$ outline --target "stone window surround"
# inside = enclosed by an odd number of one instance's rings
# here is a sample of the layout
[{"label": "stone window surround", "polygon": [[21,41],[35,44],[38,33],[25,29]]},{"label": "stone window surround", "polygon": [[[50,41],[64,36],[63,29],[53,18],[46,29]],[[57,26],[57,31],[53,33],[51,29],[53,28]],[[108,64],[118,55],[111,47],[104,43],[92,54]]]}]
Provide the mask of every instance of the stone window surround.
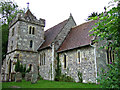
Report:
[{"label": "stone window surround", "polygon": [[36,30],[35,26],[29,25],[28,26],[28,34],[31,35],[35,35],[35,30]]},{"label": "stone window surround", "polygon": [[46,60],[45,55],[46,57],[45,52],[41,53],[39,56],[39,60],[40,66],[41,66],[45,65],[45,58]]}]

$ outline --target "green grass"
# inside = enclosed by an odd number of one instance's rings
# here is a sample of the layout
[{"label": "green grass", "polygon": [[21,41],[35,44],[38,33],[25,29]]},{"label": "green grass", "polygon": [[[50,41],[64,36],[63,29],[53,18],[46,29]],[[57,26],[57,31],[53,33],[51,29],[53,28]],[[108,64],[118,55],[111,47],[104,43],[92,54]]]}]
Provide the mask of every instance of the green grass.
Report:
[{"label": "green grass", "polygon": [[15,86],[23,88],[100,88],[101,86],[100,85],[92,84],[77,83],[73,82],[60,82],[52,81],[44,80],[40,80],[35,84],[31,84],[30,80],[29,82],[27,82],[24,80],[21,82],[3,82],[2,85],[3,88],[12,88],[10,87]]}]

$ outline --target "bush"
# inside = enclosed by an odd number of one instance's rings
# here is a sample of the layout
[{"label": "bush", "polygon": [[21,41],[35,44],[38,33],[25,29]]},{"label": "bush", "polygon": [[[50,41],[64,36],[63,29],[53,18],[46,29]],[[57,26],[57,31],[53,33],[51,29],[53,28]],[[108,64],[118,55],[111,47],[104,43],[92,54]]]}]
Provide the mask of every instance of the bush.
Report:
[{"label": "bush", "polygon": [[19,60],[17,60],[17,62],[15,66],[15,70],[16,72],[20,72],[22,74],[22,78],[24,78],[26,73],[31,71],[31,65],[26,71],[26,65],[23,67],[22,63],[21,65]]},{"label": "bush", "polygon": [[101,84],[103,88],[120,88],[120,81],[119,80],[120,72],[117,67],[118,67],[118,63],[116,62],[112,64],[108,64],[108,66],[109,70],[107,71],[106,72],[103,68],[102,71],[99,76],[98,81],[99,83],[100,81],[100,85]]},{"label": "bush", "polygon": [[59,81],[70,82],[75,82],[73,78],[69,76],[66,76],[66,74],[64,74],[59,77]]},{"label": "bush", "polygon": [[82,83],[83,79],[82,78],[82,74],[79,70],[78,73],[79,82]]}]

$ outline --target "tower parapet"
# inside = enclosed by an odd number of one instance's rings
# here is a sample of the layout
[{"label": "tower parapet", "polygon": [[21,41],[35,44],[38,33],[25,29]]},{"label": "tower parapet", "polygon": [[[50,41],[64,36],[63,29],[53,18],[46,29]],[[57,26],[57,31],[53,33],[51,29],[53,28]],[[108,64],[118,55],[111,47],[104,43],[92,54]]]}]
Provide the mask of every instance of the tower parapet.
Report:
[{"label": "tower parapet", "polygon": [[13,26],[17,21],[21,21],[29,23],[38,25],[42,27],[45,27],[45,19],[41,19],[41,17],[39,20],[31,13],[29,9],[28,9],[26,13],[19,13],[16,15],[17,16],[12,19],[14,20],[11,20],[9,24],[9,28]]}]

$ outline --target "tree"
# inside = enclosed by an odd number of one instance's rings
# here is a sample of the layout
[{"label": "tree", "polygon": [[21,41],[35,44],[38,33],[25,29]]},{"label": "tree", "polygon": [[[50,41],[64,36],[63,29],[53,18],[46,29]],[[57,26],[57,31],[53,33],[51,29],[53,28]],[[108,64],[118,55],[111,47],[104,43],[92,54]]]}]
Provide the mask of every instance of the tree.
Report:
[{"label": "tree", "polygon": [[0,10],[1,9],[0,11],[3,11],[1,12],[0,13],[1,15],[2,13],[2,27],[1,25],[2,31],[2,61],[4,59],[7,52],[8,38],[9,29],[8,31],[9,22],[17,15],[18,12],[23,12],[23,10],[22,9],[18,9],[18,5],[14,2],[13,2],[10,0],[5,0],[0,2],[0,8],[1,6]]},{"label": "tree", "polygon": [[[106,46],[114,47],[113,48],[115,56],[115,60],[114,60],[113,64],[110,64],[108,65],[109,69],[108,71],[101,73],[101,75],[99,79],[101,84],[102,84],[105,89],[105,87],[114,88],[120,88],[120,1],[118,0],[114,0],[114,2],[112,2],[112,5],[117,3],[117,6],[113,6],[112,8],[107,11],[107,7],[105,13],[101,13],[101,14],[102,15],[93,17],[90,19],[97,20],[98,20],[98,22],[94,24],[98,27],[94,27],[91,31],[95,31],[91,35],[98,37],[100,38],[94,41],[96,42],[96,41],[98,42],[102,40],[106,40],[107,41]],[[104,45],[103,48],[105,47]]]},{"label": "tree", "polygon": [[101,15],[96,12],[92,12],[94,13],[90,13],[92,14],[88,16],[87,20],[92,20],[90,18],[92,17],[99,16]]},{"label": "tree", "polygon": [[1,23],[6,24],[4,23],[9,24],[10,21],[16,16],[18,12],[23,12],[23,10],[19,9],[18,10],[18,5],[16,3],[11,1],[12,0],[7,0],[0,2],[0,5],[2,13],[1,12],[2,16],[2,20],[3,22]]}]

